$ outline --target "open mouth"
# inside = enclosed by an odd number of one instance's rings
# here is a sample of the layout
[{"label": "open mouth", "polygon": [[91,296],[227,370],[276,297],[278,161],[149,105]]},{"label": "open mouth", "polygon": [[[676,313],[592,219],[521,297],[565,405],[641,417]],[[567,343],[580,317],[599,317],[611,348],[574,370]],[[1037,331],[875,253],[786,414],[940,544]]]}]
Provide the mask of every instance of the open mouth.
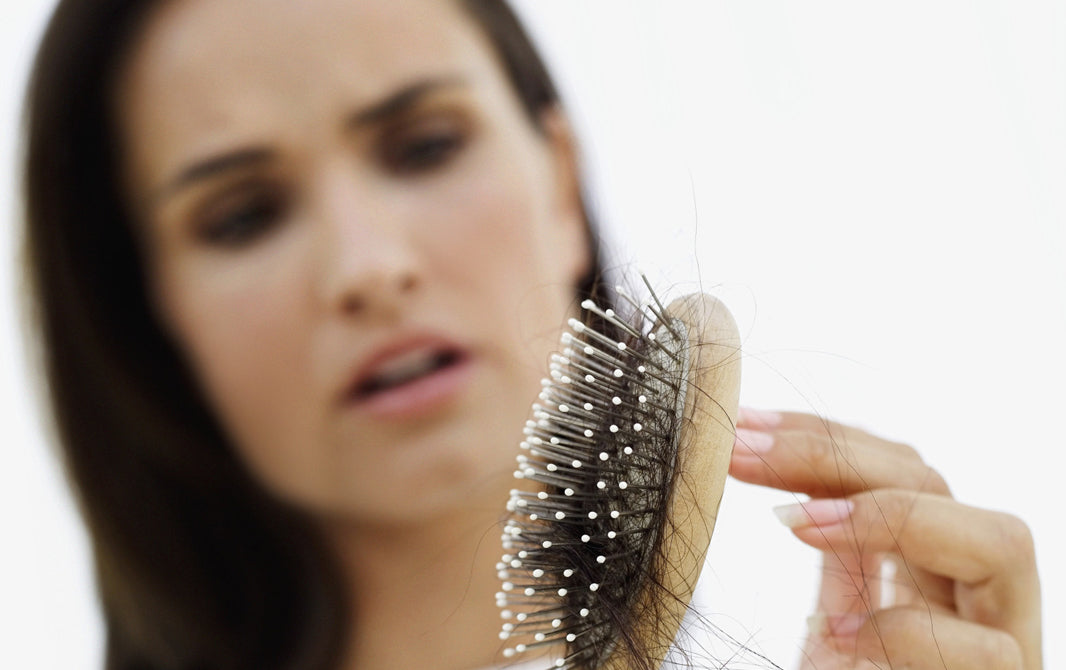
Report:
[{"label": "open mouth", "polygon": [[366,400],[384,393],[412,386],[462,362],[464,356],[457,350],[431,350],[427,349],[408,353],[394,358],[381,365],[354,387],[352,396],[355,401]]}]

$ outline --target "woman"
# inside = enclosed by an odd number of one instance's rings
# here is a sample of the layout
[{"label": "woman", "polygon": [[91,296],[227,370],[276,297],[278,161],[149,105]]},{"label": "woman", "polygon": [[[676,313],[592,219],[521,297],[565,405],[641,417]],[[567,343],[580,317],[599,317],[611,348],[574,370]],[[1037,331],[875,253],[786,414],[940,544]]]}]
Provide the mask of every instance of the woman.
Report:
[{"label": "woman", "polygon": [[[577,296],[597,296],[601,267],[582,203],[570,131],[548,76],[505,4],[483,0],[322,0],[264,5],[260,2],[75,0],[61,3],[39,54],[31,92],[27,175],[28,255],[61,441],[92,536],[108,631],[109,668],[472,668],[498,662],[494,528],[509,484],[511,450],[563,321]],[[1039,592],[1027,533],[1018,521],[952,503],[940,479],[910,449],[806,416],[748,413],[742,417],[731,471],[738,478],[811,494],[821,500],[784,515],[801,539],[839,557],[856,582],[827,579],[807,658],[813,668],[863,667],[864,659],[921,667],[1040,667]],[[850,549],[853,536],[866,537],[865,552],[900,554],[916,587],[898,597],[923,606],[885,609],[864,586],[872,566]],[[851,469],[841,476],[832,440],[847,439]]]}]

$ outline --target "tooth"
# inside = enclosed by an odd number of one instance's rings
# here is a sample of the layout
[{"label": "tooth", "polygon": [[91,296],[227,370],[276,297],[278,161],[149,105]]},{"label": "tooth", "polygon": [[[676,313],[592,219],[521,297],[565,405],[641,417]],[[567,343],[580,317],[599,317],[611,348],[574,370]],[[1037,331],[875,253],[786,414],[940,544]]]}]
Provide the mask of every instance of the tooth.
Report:
[{"label": "tooth", "polygon": [[404,355],[386,364],[372,377],[378,386],[389,386],[424,374],[432,369],[436,364],[437,358],[432,351],[419,351]]}]

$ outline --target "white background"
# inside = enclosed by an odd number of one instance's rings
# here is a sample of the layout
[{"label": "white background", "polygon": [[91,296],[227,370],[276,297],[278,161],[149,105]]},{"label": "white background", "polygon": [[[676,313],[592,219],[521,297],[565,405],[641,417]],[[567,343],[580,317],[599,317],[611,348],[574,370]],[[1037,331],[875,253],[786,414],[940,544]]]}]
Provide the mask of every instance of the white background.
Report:
[{"label": "white background", "polygon": [[[1066,353],[1066,3],[1034,0],[906,0],[891,2],[745,0],[522,0],[519,5],[547,50],[581,135],[593,199],[614,239],[625,242],[622,259],[649,272],[658,284],[711,287],[733,308],[745,339],[745,404],[813,411],[913,444],[944,473],[961,501],[1015,513],[1028,521],[1035,534],[1044,588],[1046,668],[1066,665],[1061,633],[1066,629],[1066,541],[1063,537]],[[4,409],[0,439],[0,668],[98,668],[101,643],[84,538],[40,430],[17,336],[14,223],[18,108],[31,51],[51,3],[36,0],[7,5],[0,32],[0,212],[10,220],[0,235],[0,400]],[[711,552],[704,604],[712,619],[785,667],[792,667],[813,592],[815,556],[775,522],[769,508],[793,497],[730,482]]]}]

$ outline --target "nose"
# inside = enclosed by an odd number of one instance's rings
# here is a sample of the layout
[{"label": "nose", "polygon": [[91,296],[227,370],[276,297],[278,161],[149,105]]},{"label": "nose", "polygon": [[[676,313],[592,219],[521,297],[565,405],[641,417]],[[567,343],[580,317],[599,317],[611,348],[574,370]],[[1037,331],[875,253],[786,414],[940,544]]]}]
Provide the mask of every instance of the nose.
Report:
[{"label": "nose", "polygon": [[388,199],[380,193],[369,193],[351,179],[332,178],[323,188],[319,218],[323,233],[320,237],[320,275],[322,298],[326,309],[347,317],[392,318],[403,312],[421,283],[417,253],[400,213],[388,205]]}]

